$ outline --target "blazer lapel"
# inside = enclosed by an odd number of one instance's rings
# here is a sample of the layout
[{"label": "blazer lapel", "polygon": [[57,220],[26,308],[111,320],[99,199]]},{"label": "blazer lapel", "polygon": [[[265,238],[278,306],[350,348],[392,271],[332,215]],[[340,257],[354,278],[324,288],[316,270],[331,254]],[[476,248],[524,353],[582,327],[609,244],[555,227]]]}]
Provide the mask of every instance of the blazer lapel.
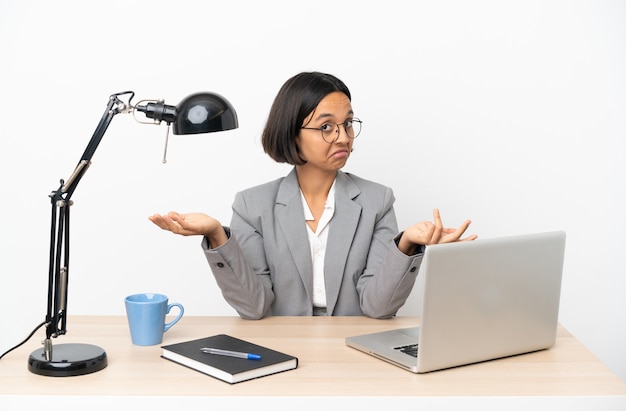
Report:
[{"label": "blazer lapel", "polygon": [[337,301],[345,270],[347,258],[356,232],[362,209],[353,199],[360,194],[360,190],[347,175],[340,171],[337,176],[335,191],[335,212],[329,228],[328,242],[326,247],[325,266],[325,283],[328,313],[332,313]]},{"label": "blazer lapel", "polygon": [[286,246],[289,250],[297,268],[305,288],[307,294],[312,301],[313,274],[311,256],[306,229],[304,222],[304,212],[298,183],[295,168],[286,176],[279,188],[276,201],[277,211],[277,217],[283,233],[287,242]]}]

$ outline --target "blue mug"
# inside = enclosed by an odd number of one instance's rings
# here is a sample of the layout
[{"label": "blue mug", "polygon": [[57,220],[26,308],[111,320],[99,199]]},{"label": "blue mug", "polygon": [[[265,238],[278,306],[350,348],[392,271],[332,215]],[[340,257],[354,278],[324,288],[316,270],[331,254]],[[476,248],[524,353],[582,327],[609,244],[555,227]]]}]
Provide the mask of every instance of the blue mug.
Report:
[{"label": "blue mug", "polygon": [[[145,346],[160,344],[163,338],[163,334],[179,321],[183,315],[184,309],[180,303],[176,303],[168,304],[168,296],[161,294],[149,293],[133,294],[125,298],[125,303],[132,343],[136,345]],[[177,307],[179,311],[178,315],[171,321],[167,323],[165,322],[166,316],[173,307]]]}]

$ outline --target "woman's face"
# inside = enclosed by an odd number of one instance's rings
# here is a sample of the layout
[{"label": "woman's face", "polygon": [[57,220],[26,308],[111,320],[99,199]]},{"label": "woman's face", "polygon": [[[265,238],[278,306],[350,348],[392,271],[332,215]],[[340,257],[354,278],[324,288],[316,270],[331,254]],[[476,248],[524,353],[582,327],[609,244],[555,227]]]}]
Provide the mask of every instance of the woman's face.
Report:
[{"label": "woman's face", "polygon": [[[343,124],[354,117],[350,99],[343,92],[332,92],[322,99],[314,111],[306,118],[296,142],[300,150],[300,156],[308,162],[302,167],[314,167],[330,171],[337,171],[345,165],[350,155],[354,139],[347,135]],[[321,129],[330,130],[329,137],[325,138],[332,143],[324,140]],[[332,142],[335,137],[336,141]]]}]

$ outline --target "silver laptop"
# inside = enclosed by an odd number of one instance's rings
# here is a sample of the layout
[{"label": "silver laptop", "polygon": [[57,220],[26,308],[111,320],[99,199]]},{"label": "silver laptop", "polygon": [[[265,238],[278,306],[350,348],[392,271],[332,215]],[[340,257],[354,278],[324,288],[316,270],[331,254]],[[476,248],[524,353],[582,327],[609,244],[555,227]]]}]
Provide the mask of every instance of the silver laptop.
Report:
[{"label": "silver laptop", "polygon": [[416,373],[423,373],[546,349],[554,345],[557,329],[566,233],[558,231],[428,246],[425,252],[419,275],[424,277],[420,327],[400,329],[363,335],[347,337],[345,341],[348,346]]}]

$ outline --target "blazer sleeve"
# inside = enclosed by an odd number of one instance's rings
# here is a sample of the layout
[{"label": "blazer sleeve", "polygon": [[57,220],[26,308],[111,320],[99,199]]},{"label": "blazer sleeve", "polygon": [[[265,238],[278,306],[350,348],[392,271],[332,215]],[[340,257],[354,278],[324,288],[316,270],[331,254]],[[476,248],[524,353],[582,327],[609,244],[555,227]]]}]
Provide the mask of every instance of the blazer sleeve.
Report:
[{"label": "blazer sleeve", "polygon": [[400,251],[397,246],[397,242],[403,233],[398,234],[396,218],[393,206],[394,198],[391,188],[387,188],[383,204],[372,235],[372,240],[365,269],[358,279],[356,285],[362,311],[366,315],[373,318],[392,318],[405,303],[413,288],[417,277],[423,256],[422,252],[412,256],[408,256]]},{"label": "blazer sleeve", "polygon": [[[263,239],[258,228],[254,227],[247,215],[247,208],[243,197],[240,192],[235,198],[233,205],[233,214],[231,226],[236,227],[237,235],[231,233],[229,228],[225,227],[230,239],[224,244],[214,249],[210,248],[206,238],[201,242],[205,255],[224,298],[238,313],[243,319],[261,319],[269,313],[274,297],[269,271],[265,261]],[[246,252],[246,259],[242,248],[242,244],[250,252]],[[251,251],[255,255],[249,255]]]}]

